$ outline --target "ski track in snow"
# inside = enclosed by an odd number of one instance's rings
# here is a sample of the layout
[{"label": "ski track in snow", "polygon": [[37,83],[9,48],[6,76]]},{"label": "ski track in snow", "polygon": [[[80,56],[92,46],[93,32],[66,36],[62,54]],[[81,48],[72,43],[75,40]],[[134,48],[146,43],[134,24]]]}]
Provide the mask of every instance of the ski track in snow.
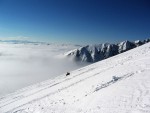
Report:
[{"label": "ski track in snow", "polygon": [[[20,90],[14,93],[5,96],[0,98],[0,113],[150,113],[150,75],[149,77],[150,69],[150,43],[149,43],[142,46],[102,61],[93,64],[71,72],[70,71],[71,75],[69,76],[62,75],[54,79],[48,80]],[[113,76],[117,77],[117,81],[112,78]]]}]

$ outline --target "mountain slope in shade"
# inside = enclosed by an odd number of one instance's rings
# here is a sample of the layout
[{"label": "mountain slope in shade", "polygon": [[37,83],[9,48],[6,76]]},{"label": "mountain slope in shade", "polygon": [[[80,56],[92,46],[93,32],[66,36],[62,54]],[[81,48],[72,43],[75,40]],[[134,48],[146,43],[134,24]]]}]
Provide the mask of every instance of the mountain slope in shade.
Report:
[{"label": "mountain slope in shade", "polygon": [[0,113],[149,113],[150,111],[150,50],[150,43],[146,44],[131,50],[115,56],[87,66],[71,72],[69,76],[67,76],[64,74],[54,79],[43,82],[30,86],[8,95],[0,98]]},{"label": "mountain slope in shade", "polygon": [[138,40],[134,42],[126,41],[124,41],[118,44],[111,44],[107,43],[94,45],[90,45],[83,47],[81,47],[78,49],[73,50],[66,53],[65,56],[70,57],[76,61],[91,62],[96,62],[113,56],[129,50],[142,45],[146,43],[150,42],[150,39],[146,39],[148,40],[140,41]]}]

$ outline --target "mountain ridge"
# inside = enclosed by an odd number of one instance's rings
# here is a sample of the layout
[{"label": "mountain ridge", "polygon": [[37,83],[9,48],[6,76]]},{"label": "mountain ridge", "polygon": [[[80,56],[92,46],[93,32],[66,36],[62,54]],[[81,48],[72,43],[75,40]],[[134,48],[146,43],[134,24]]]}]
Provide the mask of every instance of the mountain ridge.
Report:
[{"label": "mountain ridge", "polygon": [[76,61],[87,62],[96,62],[113,56],[124,52],[134,48],[142,45],[146,43],[150,42],[150,39],[147,39],[142,41],[138,40],[137,40],[133,42],[128,41],[128,40],[121,42],[117,44],[113,44],[107,43],[91,45],[84,46],[77,49],[72,50],[66,53],[65,52],[65,56],[70,57],[74,60]]}]

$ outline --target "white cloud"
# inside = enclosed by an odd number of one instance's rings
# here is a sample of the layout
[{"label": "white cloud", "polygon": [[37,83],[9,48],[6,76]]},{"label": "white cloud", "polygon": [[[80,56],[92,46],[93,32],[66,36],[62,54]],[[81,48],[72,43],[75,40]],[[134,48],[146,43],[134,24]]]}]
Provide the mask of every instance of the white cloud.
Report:
[{"label": "white cloud", "polygon": [[16,90],[41,81],[49,79],[55,77],[59,75],[78,68],[86,64],[81,65],[63,58],[56,58],[57,55],[65,53],[65,52],[73,49],[77,47],[76,46],[70,45],[58,45],[54,44],[46,45],[41,44],[37,45],[27,44],[15,44],[4,43],[0,44],[0,92],[0,96],[5,94],[10,93]]}]

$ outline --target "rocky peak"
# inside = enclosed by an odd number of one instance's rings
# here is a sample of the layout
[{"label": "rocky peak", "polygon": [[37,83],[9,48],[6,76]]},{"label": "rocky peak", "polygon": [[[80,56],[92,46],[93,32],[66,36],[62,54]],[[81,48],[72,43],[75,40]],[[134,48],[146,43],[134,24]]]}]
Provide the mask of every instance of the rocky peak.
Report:
[{"label": "rocky peak", "polygon": [[76,49],[67,53],[66,56],[71,57],[73,57],[76,61],[91,62],[96,62],[110,57],[118,54],[129,50],[146,43],[150,42],[150,39],[147,39],[143,41],[138,40],[133,42],[127,41],[128,40],[118,43],[120,44],[111,44],[107,43],[92,45],[86,45],[88,46],[81,47],[78,49]]}]

